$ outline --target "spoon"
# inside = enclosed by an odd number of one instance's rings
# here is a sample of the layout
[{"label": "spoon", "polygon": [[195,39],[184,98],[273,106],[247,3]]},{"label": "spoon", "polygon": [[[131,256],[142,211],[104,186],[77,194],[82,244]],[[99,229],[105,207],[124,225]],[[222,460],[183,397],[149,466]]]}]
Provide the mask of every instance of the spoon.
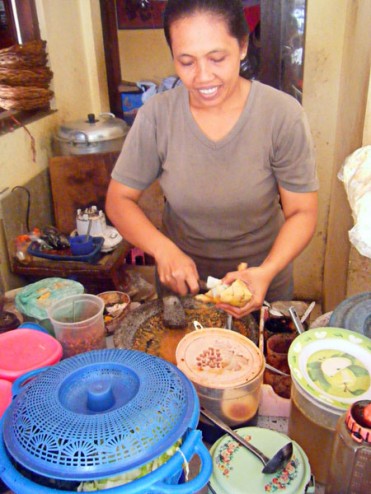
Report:
[{"label": "spoon", "polygon": [[273,307],[272,306],[268,301],[264,300],[263,305],[267,307],[270,315],[278,317],[282,317],[283,315],[283,313]]},{"label": "spoon", "polygon": [[233,329],[233,316],[231,314],[227,314],[227,316],[226,329],[231,330]]},{"label": "spoon", "polygon": [[301,321],[300,320],[298,315],[294,306],[290,306],[288,310],[292,320],[298,333],[301,334],[306,331]]},{"label": "spoon", "polygon": [[201,414],[203,415],[238,442],[260,459],[264,466],[262,473],[272,474],[283,468],[290,460],[293,452],[293,448],[292,441],[283,446],[272,458],[268,458],[259,450],[234,431],[231,428],[215,415],[211,412],[202,407],[200,410]]},{"label": "spoon", "polygon": [[274,367],[267,363],[265,363],[265,368],[273,372],[286,377],[290,377],[290,375]]},{"label": "spoon", "polygon": [[312,302],[311,302],[306,310],[300,320],[302,324],[303,324],[308,317],[314,308],[316,304],[316,302],[314,301]]},{"label": "spoon", "polygon": [[89,238],[92,225],[92,221],[93,220],[89,219],[88,226],[85,238],[85,240],[83,241],[88,242]]}]

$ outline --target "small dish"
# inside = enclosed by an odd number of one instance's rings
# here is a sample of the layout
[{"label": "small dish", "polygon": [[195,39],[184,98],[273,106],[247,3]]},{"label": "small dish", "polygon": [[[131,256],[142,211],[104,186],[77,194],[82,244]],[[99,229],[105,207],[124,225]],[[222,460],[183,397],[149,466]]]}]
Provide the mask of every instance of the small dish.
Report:
[{"label": "small dish", "polygon": [[92,236],[82,235],[77,235],[69,237],[71,251],[74,256],[86,255],[90,254],[94,251],[95,247]]},{"label": "small dish", "polygon": [[107,336],[113,334],[120,325],[127,312],[128,312],[131,301],[130,296],[126,293],[118,291],[106,291],[108,292],[103,292],[97,295],[105,302],[103,314],[106,332]]}]

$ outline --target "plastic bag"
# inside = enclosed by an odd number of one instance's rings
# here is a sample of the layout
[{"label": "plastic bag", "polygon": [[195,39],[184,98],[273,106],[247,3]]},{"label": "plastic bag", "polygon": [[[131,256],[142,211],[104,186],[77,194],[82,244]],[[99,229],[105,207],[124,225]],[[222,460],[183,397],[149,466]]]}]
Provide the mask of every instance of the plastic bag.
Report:
[{"label": "plastic bag", "polygon": [[151,97],[156,94],[157,90],[157,85],[154,83],[150,81],[140,81],[135,84],[143,91],[142,94],[141,99],[143,104]]},{"label": "plastic bag", "polygon": [[81,294],[84,293],[84,286],[77,281],[54,277],[52,278],[46,278],[34,283],[28,285],[22,288],[15,296],[15,305],[18,310],[27,317],[30,317],[41,320],[48,318],[47,309],[56,301],[71,295]]},{"label": "plastic bag", "polygon": [[360,148],[347,157],[341,169],[338,174],[338,178],[343,182],[351,209],[354,222],[354,226],[349,232],[349,239],[361,255],[371,258],[371,145]]}]

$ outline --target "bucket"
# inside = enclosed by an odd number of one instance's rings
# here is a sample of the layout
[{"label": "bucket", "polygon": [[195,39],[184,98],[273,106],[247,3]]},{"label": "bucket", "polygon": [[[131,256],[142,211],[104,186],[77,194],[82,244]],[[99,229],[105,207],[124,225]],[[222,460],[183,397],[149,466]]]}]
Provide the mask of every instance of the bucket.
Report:
[{"label": "bucket", "polygon": [[106,348],[104,318],[103,320],[104,301],[96,295],[84,294],[70,296],[56,302],[48,308],[48,314],[54,330],[56,337],[62,346],[64,358],[93,350],[105,349]]},{"label": "bucket", "polygon": [[[109,493],[142,494],[190,494],[200,491],[206,484],[212,471],[211,456],[202,441],[201,432],[195,429],[199,416],[199,403],[195,389],[186,377],[173,365],[157,357],[133,350],[117,349],[107,349],[89,352],[67,359],[52,367],[24,377],[27,382],[12,393],[18,392],[0,421],[0,477],[14,494],[72,494],[83,481],[85,491],[97,490]],[[199,470],[188,479],[187,469],[192,457],[198,457]]]},{"label": "bucket", "polygon": [[230,426],[235,426],[243,424],[254,418],[258,410],[264,370],[264,358],[261,351],[252,341],[238,333],[218,328],[203,328],[186,335],[179,343],[176,350],[176,364],[193,383],[197,391],[201,406],[209,410]]},{"label": "bucket", "polygon": [[308,456],[313,472],[317,481],[322,484],[326,484],[327,480],[337,421],[352,403],[361,399],[371,399],[371,340],[355,332],[344,329],[327,327],[311,329],[298,336],[290,346],[288,357],[292,380],[291,397],[291,405],[288,429],[289,436],[300,444]]}]

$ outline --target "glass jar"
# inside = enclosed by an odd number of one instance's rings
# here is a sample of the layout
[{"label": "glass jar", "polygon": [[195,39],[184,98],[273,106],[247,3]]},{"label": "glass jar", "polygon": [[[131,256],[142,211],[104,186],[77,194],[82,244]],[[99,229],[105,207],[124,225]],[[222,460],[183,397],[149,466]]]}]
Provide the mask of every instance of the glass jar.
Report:
[{"label": "glass jar", "polygon": [[353,404],[348,411],[340,417],[336,427],[336,435],[333,447],[328,481],[325,494],[363,494],[371,492],[371,471],[370,467],[371,461],[371,401],[367,400],[363,400]]}]

